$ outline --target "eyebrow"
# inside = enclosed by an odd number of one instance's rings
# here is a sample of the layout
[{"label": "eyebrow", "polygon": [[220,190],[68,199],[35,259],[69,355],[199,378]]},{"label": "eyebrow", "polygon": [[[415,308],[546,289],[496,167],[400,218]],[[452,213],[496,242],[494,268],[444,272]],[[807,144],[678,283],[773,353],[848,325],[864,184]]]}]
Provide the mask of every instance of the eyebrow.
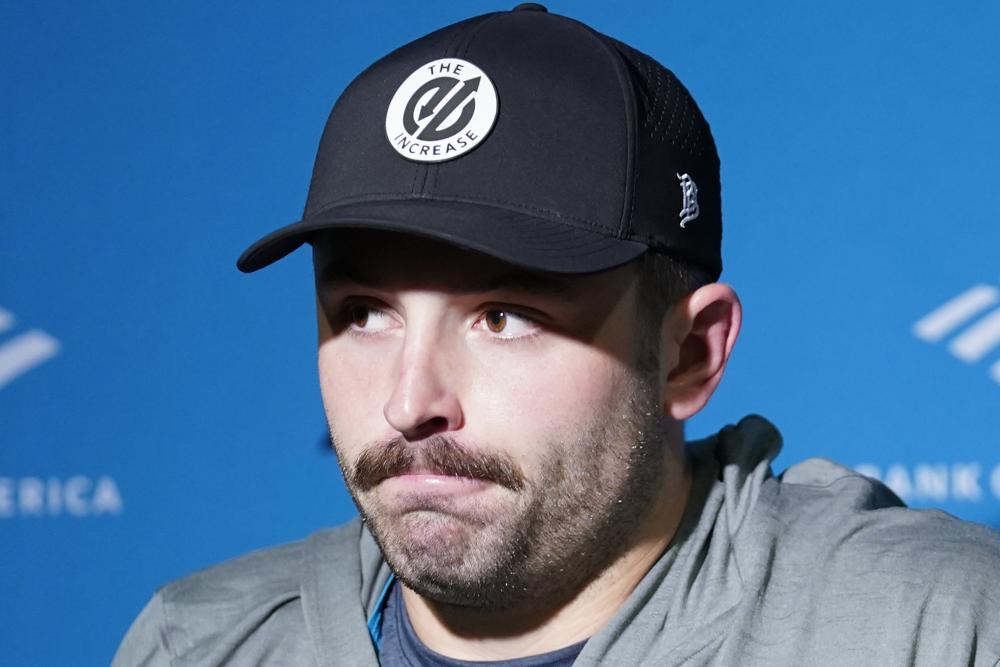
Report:
[{"label": "eyebrow", "polygon": [[[574,295],[577,291],[572,281],[555,276],[525,272],[507,272],[484,278],[474,278],[450,285],[451,290],[461,293],[485,293],[503,291],[559,297]],[[322,270],[320,276],[322,285],[349,283],[373,289],[386,289],[390,286],[388,282],[373,274],[368,274],[355,268],[339,266],[328,266]]]}]

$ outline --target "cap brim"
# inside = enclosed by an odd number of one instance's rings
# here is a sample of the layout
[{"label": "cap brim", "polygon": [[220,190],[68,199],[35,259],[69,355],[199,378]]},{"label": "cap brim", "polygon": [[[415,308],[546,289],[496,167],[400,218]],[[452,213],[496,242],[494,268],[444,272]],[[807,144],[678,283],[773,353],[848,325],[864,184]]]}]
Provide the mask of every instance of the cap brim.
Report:
[{"label": "cap brim", "polygon": [[238,258],[237,267],[247,273],[263,268],[284,257],[323,231],[338,229],[374,229],[404,232],[447,242],[466,249],[483,253],[517,266],[548,272],[574,274],[590,273],[610,269],[635,259],[647,249],[646,243],[614,238],[582,228],[586,221],[569,223],[489,205],[427,199],[407,199],[395,201],[362,202],[332,208],[277,230],[255,242]]}]

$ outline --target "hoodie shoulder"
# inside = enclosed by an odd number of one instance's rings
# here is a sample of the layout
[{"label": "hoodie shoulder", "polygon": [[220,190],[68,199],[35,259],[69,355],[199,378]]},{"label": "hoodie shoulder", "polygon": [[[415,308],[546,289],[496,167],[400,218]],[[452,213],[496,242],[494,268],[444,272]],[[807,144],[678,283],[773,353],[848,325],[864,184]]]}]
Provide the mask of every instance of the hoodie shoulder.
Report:
[{"label": "hoodie shoulder", "polygon": [[781,435],[765,418],[752,414],[701,443],[694,443],[698,460],[714,473],[721,500],[713,518],[714,538],[730,543],[745,601],[743,630],[761,644],[787,647],[806,664],[826,664],[831,656],[858,656],[857,664],[993,664],[1000,655],[1000,632],[995,621],[1000,614],[1000,532],[937,510],[908,508],[887,486],[830,460],[811,457],[775,476],[770,467],[781,446]]},{"label": "hoodie shoulder", "polygon": [[844,570],[854,572],[857,579],[871,586],[901,586],[908,581],[910,591],[917,588],[968,602],[984,596],[991,597],[994,608],[1000,610],[1000,586],[995,577],[1000,570],[1000,533],[980,524],[960,519],[942,510],[908,508],[894,492],[878,480],[867,477],[827,459],[812,458],[790,467],[775,480],[773,516],[781,525],[786,540],[793,540],[798,550],[809,551],[829,565],[841,563]]},{"label": "hoodie shoulder", "polygon": [[[810,634],[827,637],[830,646],[836,645],[839,637],[868,635],[865,646],[882,646],[891,663],[905,654],[914,656],[916,664],[945,664],[951,656],[964,664],[981,664],[978,660],[1000,658],[1000,634],[994,620],[1000,616],[1000,533],[980,524],[962,520],[941,510],[908,508],[886,485],[827,459],[813,458],[794,465],[767,483],[763,503],[749,541],[754,543],[762,608],[789,613],[791,609]],[[796,590],[794,602],[783,595],[786,590]]]},{"label": "hoodie shoulder", "polygon": [[197,571],[160,588],[133,623],[120,646],[113,665],[228,664],[233,660],[246,660],[248,664],[270,664],[259,660],[280,644],[283,654],[293,657],[310,654],[302,601],[302,589],[308,573],[311,545],[320,540],[326,544],[350,543],[342,538],[358,532],[356,520],[342,526],[317,532],[308,539],[257,550]]}]

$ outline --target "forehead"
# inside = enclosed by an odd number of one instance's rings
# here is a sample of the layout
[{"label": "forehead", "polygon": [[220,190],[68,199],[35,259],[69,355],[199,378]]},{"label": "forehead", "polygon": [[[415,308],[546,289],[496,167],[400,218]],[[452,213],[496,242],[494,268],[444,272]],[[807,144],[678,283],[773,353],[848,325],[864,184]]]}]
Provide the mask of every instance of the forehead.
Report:
[{"label": "forehead", "polygon": [[401,233],[372,230],[339,230],[313,240],[314,264],[318,286],[345,281],[381,288],[425,288],[458,293],[510,290],[539,293],[568,297],[626,287],[634,273],[629,267],[588,275],[563,275],[525,269],[484,254],[460,248],[444,242]]}]

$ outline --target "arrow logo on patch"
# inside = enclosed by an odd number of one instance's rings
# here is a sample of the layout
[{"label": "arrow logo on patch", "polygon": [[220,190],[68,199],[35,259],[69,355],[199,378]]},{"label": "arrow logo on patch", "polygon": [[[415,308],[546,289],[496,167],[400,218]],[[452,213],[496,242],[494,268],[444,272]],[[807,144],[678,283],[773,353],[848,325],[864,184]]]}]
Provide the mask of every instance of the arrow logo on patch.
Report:
[{"label": "arrow logo on patch", "polygon": [[[478,90],[481,80],[480,75],[461,82],[457,92],[448,98],[448,94],[460,83],[459,79],[451,77],[439,77],[427,82],[412,95],[406,107],[403,120],[405,129],[418,140],[429,141],[437,141],[449,138],[459,133],[469,124],[475,113],[475,102],[474,93]],[[459,116],[455,121],[445,127],[441,127],[463,103],[465,103]],[[435,94],[427,102],[420,106],[419,114],[414,115],[418,104],[433,89]],[[430,118],[421,131],[420,123]],[[438,109],[447,96],[447,101]]]}]

